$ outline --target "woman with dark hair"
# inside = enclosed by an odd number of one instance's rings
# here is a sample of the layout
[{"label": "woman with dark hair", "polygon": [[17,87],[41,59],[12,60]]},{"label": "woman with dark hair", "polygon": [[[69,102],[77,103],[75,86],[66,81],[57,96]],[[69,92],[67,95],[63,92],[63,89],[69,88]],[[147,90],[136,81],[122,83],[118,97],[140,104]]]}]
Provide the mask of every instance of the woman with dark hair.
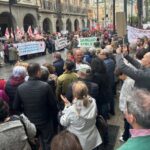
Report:
[{"label": "woman with dark hair", "polygon": [[89,77],[91,81],[97,84],[98,84],[99,88],[99,100],[95,103],[97,103],[98,110],[98,114],[100,114],[106,119],[108,119],[108,104],[110,97],[109,97],[111,93],[111,89],[109,81],[109,78],[107,73],[106,68],[102,60],[101,60],[97,57],[93,59],[91,63],[91,73]]},{"label": "woman with dark hair", "polygon": [[82,150],[82,148],[78,138],[77,137],[77,136],[70,132],[66,130],[63,131],[59,133],[59,134],[54,137],[51,143],[51,150]]},{"label": "woman with dark hair", "polygon": [[11,149],[14,150],[31,150],[30,144],[29,144],[28,140],[31,140],[36,134],[36,129],[34,125],[27,119],[27,117],[22,114],[23,115],[17,116],[9,116],[9,107],[6,102],[4,102],[1,98],[0,101],[0,149],[7,150]]}]

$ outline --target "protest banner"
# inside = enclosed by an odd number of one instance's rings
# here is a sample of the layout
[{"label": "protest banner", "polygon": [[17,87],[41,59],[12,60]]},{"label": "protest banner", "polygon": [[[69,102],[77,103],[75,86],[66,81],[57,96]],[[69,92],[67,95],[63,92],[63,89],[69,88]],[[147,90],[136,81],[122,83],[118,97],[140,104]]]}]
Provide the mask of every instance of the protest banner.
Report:
[{"label": "protest banner", "polygon": [[43,52],[45,51],[45,45],[44,41],[32,41],[34,42],[29,42],[19,43],[13,44],[17,49],[19,53],[19,56],[27,55],[32,54]]},{"label": "protest banner", "polygon": [[65,37],[66,38],[62,38],[55,40],[55,50],[57,51],[63,49],[67,46],[67,38]]},{"label": "protest banner", "polygon": [[143,38],[145,36],[149,38],[150,38],[150,30],[148,30],[140,29],[129,26],[127,27],[128,33],[128,40],[130,43],[136,41],[138,37],[139,38]]},{"label": "protest banner", "polygon": [[97,38],[95,37],[88,37],[86,38],[79,38],[78,41],[79,39],[79,43],[78,47],[88,47],[86,48],[90,47],[93,47],[94,46],[94,42],[96,42]]}]

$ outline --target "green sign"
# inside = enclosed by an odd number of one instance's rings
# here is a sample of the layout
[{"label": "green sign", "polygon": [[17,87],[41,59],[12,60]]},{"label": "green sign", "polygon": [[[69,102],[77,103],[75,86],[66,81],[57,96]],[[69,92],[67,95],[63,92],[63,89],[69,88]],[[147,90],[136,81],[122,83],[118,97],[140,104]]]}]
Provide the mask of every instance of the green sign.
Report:
[{"label": "green sign", "polygon": [[96,42],[97,38],[95,37],[88,37],[86,38],[79,38],[79,47],[93,47],[94,46],[94,42]]}]

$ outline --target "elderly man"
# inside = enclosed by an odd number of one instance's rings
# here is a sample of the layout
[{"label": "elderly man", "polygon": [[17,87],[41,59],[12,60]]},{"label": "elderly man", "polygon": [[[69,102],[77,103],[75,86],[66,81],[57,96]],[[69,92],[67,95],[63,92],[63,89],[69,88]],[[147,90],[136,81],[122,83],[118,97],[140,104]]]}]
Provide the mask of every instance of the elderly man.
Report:
[{"label": "elderly man", "polygon": [[85,63],[83,62],[84,52],[80,49],[75,49],[74,54],[75,61],[76,69],[78,70],[79,67],[80,69],[80,65]]},{"label": "elderly man", "polygon": [[130,130],[131,136],[131,138],[121,147],[117,150],[149,150],[150,148],[150,110],[150,92],[147,91],[142,89],[134,89],[127,102],[127,106],[125,114],[125,116],[127,120],[131,125],[134,128]]},{"label": "elderly man", "polygon": [[23,113],[28,117],[30,121],[34,123],[37,129],[39,138],[40,138],[42,150],[50,150],[50,146],[49,144],[53,136],[53,130],[54,132],[53,125],[53,117],[57,115],[57,103],[56,98],[50,86],[46,83],[39,80],[41,76],[41,72],[40,65],[36,63],[30,63],[27,69],[29,77],[28,81],[21,84],[17,89],[16,96],[15,98],[13,107],[15,111]]},{"label": "elderly man", "polygon": [[110,102],[110,113],[113,115],[115,115],[115,108],[114,95],[115,79],[114,73],[115,67],[115,61],[109,56],[111,53],[110,46],[107,46],[105,49],[101,50],[100,55],[99,53],[99,57],[102,61],[103,59],[104,65],[105,63],[107,73],[109,78],[111,88],[110,99],[111,97]]},{"label": "elderly man", "polygon": [[[98,100],[99,89],[97,84],[92,82],[88,79],[88,77],[91,72],[91,67],[86,64],[81,64],[77,71],[77,74],[79,78],[76,80],[79,80],[84,81],[88,88],[89,92],[90,95],[98,101],[99,99]],[[71,102],[72,102],[73,98],[72,87],[73,83],[71,83],[68,87],[66,94],[67,99]]]},{"label": "elderly man", "polygon": [[[116,59],[117,67],[122,72],[134,80],[135,80],[135,86],[141,88],[145,88],[149,90],[150,90],[150,52],[146,53],[141,61],[141,63],[140,63],[136,60],[132,58],[127,54],[124,54],[124,57],[123,56],[121,53],[121,48],[119,48],[115,51],[119,54],[116,55]],[[129,66],[124,63],[124,58],[130,62],[135,68],[133,68]],[[124,51],[126,51],[125,49]]]}]

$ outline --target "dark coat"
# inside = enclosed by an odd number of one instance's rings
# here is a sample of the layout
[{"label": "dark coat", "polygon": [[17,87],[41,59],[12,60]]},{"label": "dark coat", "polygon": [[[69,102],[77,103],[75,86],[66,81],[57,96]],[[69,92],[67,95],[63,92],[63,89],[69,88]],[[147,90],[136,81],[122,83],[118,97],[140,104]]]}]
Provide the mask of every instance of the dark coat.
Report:
[{"label": "dark coat", "polygon": [[57,106],[56,99],[52,90],[48,83],[40,81],[41,80],[29,78],[29,80],[18,87],[15,99],[14,104],[13,106],[16,111],[23,112],[29,119],[32,122],[36,125],[40,125],[45,124],[51,121],[52,121],[52,117],[56,116],[57,110]]},{"label": "dark coat", "polygon": [[[98,98],[99,92],[98,94],[99,90],[98,85],[95,83],[91,82],[87,80],[79,79],[80,80],[84,82],[87,86],[89,91],[89,95],[95,99],[97,102]],[[73,83],[71,83],[68,87],[66,95],[66,97],[71,103],[73,99],[72,87]]]},{"label": "dark coat", "polygon": [[103,73],[105,74],[101,73],[93,73],[92,75],[91,73],[90,79],[91,81],[97,84],[99,88],[99,92],[97,93],[99,93],[97,103],[98,101],[98,106],[105,104],[107,104],[109,102],[112,95],[112,92],[109,79],[107,75],[108,74]]},{"label": "dark coat", "polygon": [[64,71],[63,66],[64,68],[64,60],[62,59],[58,60],[57,60],[53,62],[53,66],[55,67],[57,76],[58,76],[62,75]]},{"label": "dark coat", "polygon": [[6,83],[5,89],[7,96],[8,94],[9,100],[9,105],[10,113],[13,113],[13,103],[15,98],[16,90],[17,92],[17,87],[24,82],[24,78],[15,77],[11,76]]}]

